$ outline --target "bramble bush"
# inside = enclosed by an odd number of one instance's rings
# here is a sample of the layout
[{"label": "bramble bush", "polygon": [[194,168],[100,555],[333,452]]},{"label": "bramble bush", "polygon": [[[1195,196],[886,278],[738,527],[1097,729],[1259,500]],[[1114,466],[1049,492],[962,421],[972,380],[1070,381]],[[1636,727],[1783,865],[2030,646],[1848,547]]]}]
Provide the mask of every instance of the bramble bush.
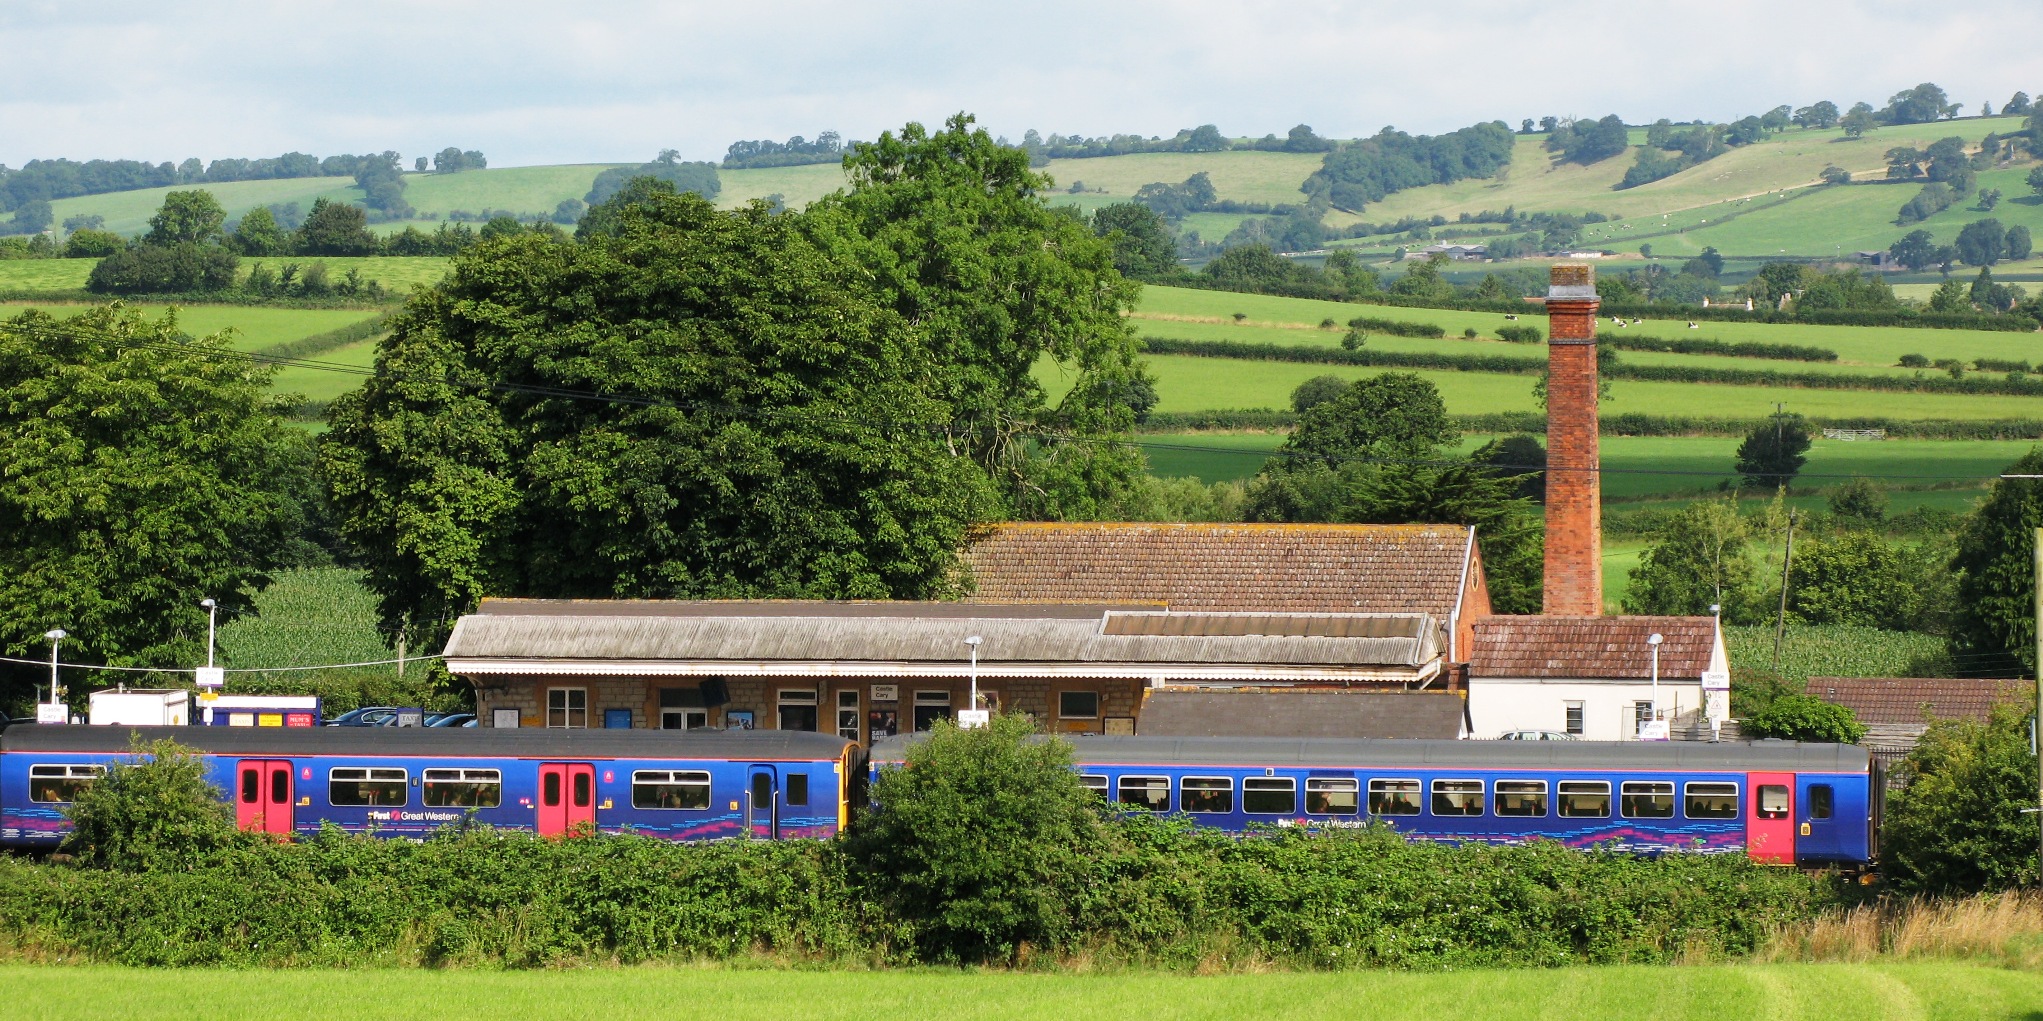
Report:
[{"label": "bramble bush", "polygon": [[243,842],[223,794],[206,779],[206,766],[200,754],[167,739],[146,744],[137,739],[131,743],[131,757],[108,764],[105,774],[81,791],[67,813],[74,829],[62,847],[84,865],[137,872],[193,869],[215,851]]},{"label": "bramble bush", "polygon": [[[149,966],[550,966],[620,962],[742,959],[849,966],[962,962],[1051,963],[1074,958],[1173,967],[1426,968],[1677,960],[1750,954],[1778,927],[1814,918],[1846,895],[1832,881],[1727,855],[1633,856],[1612,851],[1572,851],[1548,842],[1500,847],[1408,843],[1388,826],[1316,831],[1282,827],[1242,838],[1191,826],[1180,819],[1105,813],[1069,772],[1069,747],[1028,737],[1025,724],[1007,719],[986,730],[940,732],[876,785],[881,807],[842,842],[741,840],[690,845],[631,835],[555,840],[456,824],[419,843],[325,832],[295,843],[231,840],[191,848],[181,869],[71,866],[0,857],[0,944],[20,953]],[[162,753],[132,773],[175,773],[183,760]]]}]

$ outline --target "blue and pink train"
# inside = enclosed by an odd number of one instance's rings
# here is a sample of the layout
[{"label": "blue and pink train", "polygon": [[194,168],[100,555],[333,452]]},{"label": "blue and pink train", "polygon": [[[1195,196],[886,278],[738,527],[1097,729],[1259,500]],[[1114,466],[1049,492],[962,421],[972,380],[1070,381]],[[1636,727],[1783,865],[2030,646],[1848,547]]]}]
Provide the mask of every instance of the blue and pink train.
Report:
[{"label": "blue and pink train", "polygon": [[[1545,837],[1572,847],[1609,846],[1644,854],[1689,851],[1744,854],[1768,863],[1856,869],[1869,865],[1874,856],[1878,780],[1866,750],[1855,746],[1782,742],[1535,742],[1074,736],[1077,769],[1086,785],[1125,810],[1179,813],[1201,824],[1238,832],[1262,825],[1344,826],[1377,819],[1416,839],[1507,843]],[[870,758],[874,770],[902,761],[910,737],[877,744]]]},{"label": "blue and pink train", "polygon": [[170,738],[204,753],[210,780],[232,799],[240,826],[282,835],[308,835],[329,822],[349,831],[415,838],[463,821],[554,836],[584,830],[637,833],[678,840],[726,839],[747,832],[764,837],[832,837],[848,822],[853,792],[863,788],[859,746],[832,736],[790,731],[706,731],[371,728],[106,727],[14,725],[0,731],[0,846],[43,850],[57,846],[70,827],[63,810],[111,761],[128,757],[131,734],[147,740]]}]

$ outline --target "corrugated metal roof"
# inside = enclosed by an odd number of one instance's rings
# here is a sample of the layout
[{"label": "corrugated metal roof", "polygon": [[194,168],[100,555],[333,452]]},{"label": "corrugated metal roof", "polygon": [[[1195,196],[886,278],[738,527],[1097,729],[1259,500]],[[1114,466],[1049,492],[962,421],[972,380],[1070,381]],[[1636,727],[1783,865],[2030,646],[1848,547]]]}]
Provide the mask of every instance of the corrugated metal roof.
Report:
[{"label": "corrugated metal roof", "polygon": [[620,616],[484,614],[464,616],[455,627],[444,654],[451,660],[716,661],[859,661],[959,663],[966,658],[965,638],[979,635],[981,663],[1076,663],[1349,665],[1418,667],[1438,657],[1437,630],[1421,617],[1411,637],[1303,637],[1102,635],[1098,618],[1021,617]]},{"label": "corrugated metal roof", "polygon": [[1161,602],[994,604],[966,602],[831,600],[689,600],[485,598],[475,612],[487,616],[638,617],[977,618],[983,617],[1097,619],[1112,611],[1138,612],[1163,610]]},{"label": "corrugated metal roof", "polygon": [[1234,636],[1361,638],[1413,638],[1429,619],[1422,615],[1390,614],[1150,613],[1108,612],[1104,618],[1103,633],[1110,635],[1192,636],[1208,637]]}]

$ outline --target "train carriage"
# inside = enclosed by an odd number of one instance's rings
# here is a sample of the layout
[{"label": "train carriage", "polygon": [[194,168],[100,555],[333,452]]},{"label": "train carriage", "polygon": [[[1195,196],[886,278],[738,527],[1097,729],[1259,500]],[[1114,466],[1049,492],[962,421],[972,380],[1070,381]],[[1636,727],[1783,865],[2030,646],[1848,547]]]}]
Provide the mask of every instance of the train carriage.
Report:
[{"label": "train carriage", "polygon": [[149,728],[15,725],[0,732],[0,846],[47,849],[58,845],[70,828],[63,811],[109,762],[129,756],[131,735],[150,741],[169,737],[204,754],[209,779],[232,801],[240,827],[283,835],[315,833],[326,822],[352,832],[415,838],[463,821],[553,836],[588,828],[688,841],[735,837],[747,832],[763,838],[832,836],[848,823],[854,791],[862,787],[858,745],[830,735],[776,731],[706,731],[354,728]]},{"label": "train carriage", "polygon": [[[1510,843],[1545,837],[1571,847],[1609,846],[1645,855],[1682,851],[1746,854],[1759,861],[1815,867],[1864,867],[1873,857],[1874,780],[1866,750],[1853,746],[1765,741],[1745,743],[1631,742],[1519,742],[1090,736],[1071,739],[1081,780],[1108,802],[1128,808],[1181,814],[1203,825],[1240,832],[1256,824],[1339,827],[1379,820],[1417,839]],[[876,744],[871,760],[875,770],[902,761],[909,737]]]}]

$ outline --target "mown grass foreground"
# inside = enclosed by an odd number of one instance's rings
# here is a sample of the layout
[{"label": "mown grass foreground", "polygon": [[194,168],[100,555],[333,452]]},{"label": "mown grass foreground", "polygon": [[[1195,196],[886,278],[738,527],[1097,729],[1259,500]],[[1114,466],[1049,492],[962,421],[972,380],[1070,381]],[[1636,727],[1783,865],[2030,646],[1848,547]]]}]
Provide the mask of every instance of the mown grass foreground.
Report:
[{"label": "mown grass foreground", "polygon": [[1147,972],[1071,975],[935,971],[844,973],[642,967],[564,972],[139,970],[104,967],[0,966],[0,981],[9,991],[9,1016],[22,1021],[85,1019],[258,1019],[262,1021],[450,1018],[673,1019],[1016,1019],[1160,1018],[1189,1019],[1287,1018],[1702,1019],[1790,1018],[1817,1021],[1902,1018],[2033,1019],[2043,1012],[2043,977],[2007,968],[1940,962],[1899,964],[1577,968],[1511,971],[1184,976]]}]

